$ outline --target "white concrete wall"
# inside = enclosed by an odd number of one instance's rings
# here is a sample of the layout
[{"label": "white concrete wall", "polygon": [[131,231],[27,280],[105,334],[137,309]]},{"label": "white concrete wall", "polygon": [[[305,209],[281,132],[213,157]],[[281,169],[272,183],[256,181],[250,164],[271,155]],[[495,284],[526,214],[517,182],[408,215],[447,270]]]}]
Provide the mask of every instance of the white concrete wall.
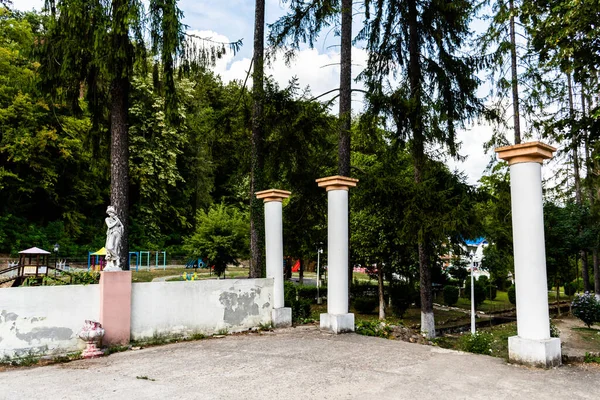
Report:
[{"label": "white concrete wall", "polygon": [[63,286],[22,287],[0,289],[0,358],[8,357],[12,358],[32,354],[62,354],[80,350],[86,346],[77,336],[87,319],[99,320],[99,285],[69,285]]},{"label": "white concrete wall", "polygon": [[237,332],[247,330],[260,324],[267,324],[271,322],[271,311],[273,307],[273,279],[224,279],[222,280],[207,280],[184,282],[168,282],[134,283],[132,287],[131,338],[135,340],[150,338],[156,335],[172,335],[201,333],[209,335],[225,329],[229,332]]}]

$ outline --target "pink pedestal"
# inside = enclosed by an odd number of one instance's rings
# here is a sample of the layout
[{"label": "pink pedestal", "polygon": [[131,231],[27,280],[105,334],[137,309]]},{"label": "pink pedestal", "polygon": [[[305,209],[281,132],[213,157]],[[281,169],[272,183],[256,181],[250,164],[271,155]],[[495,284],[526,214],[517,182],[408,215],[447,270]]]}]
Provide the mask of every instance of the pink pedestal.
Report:
[{"label": "pink pedestal", "polygon": [[131,271],[102,272],[100,280],[100,321],[105,331],[105,335],[103,341],[103,345],[128,344],[130,340],[131,310]]}]

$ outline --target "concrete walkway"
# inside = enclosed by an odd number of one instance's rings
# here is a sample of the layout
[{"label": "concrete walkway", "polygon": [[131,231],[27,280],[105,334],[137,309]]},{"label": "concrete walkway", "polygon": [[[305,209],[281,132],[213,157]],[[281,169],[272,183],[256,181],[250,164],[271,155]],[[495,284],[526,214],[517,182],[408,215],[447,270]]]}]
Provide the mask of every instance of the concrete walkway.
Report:
[{"label": "concrete walkway", "polygon": [[258,333],[175,344],[121,353],[94,360],[84,360],[53,366],[11,370],[0,373],[0,399],[27,399],[34,398],[57,399],[301,399],[515,399],[598,399],[600,368],[593,365],[564,366],[554,370],[539,370],[506,364],[502,359],[456,352],[433,347],[349,334],[335,336],[319,332],[315,327],[303,327],[262,334]]}]

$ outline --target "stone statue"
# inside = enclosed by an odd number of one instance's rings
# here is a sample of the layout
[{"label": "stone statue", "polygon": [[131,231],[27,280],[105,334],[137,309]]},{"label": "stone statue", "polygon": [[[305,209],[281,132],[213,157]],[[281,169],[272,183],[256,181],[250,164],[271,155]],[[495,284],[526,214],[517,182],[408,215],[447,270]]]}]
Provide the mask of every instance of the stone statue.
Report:
[{"label": "stone statue", "polygon": [[105,247],[106,251],[106,257],[105,255],[106,265],[103,271],[123,271],[120,267],[121,243],[124,228],[122,223],[116,214],[116,212],[113,206],[108,206],[106,213],[110,216],[105,219],[107,227],[107,235]]}]

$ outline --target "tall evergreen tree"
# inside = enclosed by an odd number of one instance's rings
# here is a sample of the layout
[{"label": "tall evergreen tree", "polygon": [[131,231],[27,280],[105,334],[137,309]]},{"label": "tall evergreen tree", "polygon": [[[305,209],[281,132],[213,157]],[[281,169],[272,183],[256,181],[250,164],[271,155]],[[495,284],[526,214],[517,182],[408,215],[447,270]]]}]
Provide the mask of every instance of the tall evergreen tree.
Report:
[{"label": "tall evergreen tree", "polygon": [[[111,201],[124,225],[124,233],[122,239],[121,265],[128,269],[129,195],[129,154],[128,115],[130,88],[136,62],[145,68],[149,54],[160,60],[160,76],[165,92],[165,111],[171,121],[177,120],[175,85],[174,81],[175,61],[178,57],[200,63],[209,63],[224,54],[224,45],[206,46],[211,50],[191,51],[197,47],[194,43],[187,40],[180,21],[183,16],[177,5],[178,0],[149,0],[148,19],[140,0],[46,0],[46,9],[50,14],[47,36],[42,39],[42,73],[48,87],[54,89],[54,95],[65,95],[76,111],[79,107],[80,94],[85,93],[97,120],[101,118],[107,109],[110,118],[111,158]],[[231,43],[231,49],[235,52],[241,43]],[[149,33],[150,43],[145,42],[145,34]],[[60,86],[64,86],[66,90],[56,90]]]},{"label": "tall evergreen tree", "polygon": [[[290,12],[270,26],[269,42],[276,48],[287,46],[286,59],[290,60],[298,49],[300,43],[308,43],[312,49],[321,30],[333,24],[338,24],[340,35],[340,76],[339,95],[338,157],[338,174],[344,176],[350,176],[351,128],[352,38],[352,0],[290,0]],[[349,262],[348,269],[349,279],[347,284],[352,285],[352,266]]]},{"label": "tall evergreen tree", "polygon": [[[364,28],[358,38],[366,40],[369,53],[368,66],[362,76],[366,83],[370,112],[376,115],[383,114],[395,128],[397,140],[408,140],[414,166],[414,181],[416,185],[416,197],[413,205],[418,208],[422,206],[420,198],[427,199],[426,168],[426,147],[434,143],[446,146],[452,156],[457,156],[456,127],[481,111],[481,104],[475,96],[477,81],[474,75],[477,64],[460,52],[470,34],[468,26],[474,5],[469,1],[464,1],[379,0],[366,2],[367,14]],[[412,228],[417,239],[420,269],[421,313],[421,331],[429,337],[435,337],[435,325],[431,289],[432,238],[435,234],[428,219],[428,210],[423,209],[415,215]],[[389,79],[391,74],[401,81],[395,88]]]},{"label": "tall evergreen tree", "polygon": [[264,275],[263,249],[264,243],[263,236],[263,225],[264,211],[262,202],[255,197],[256,192],[264,189],[264,156],[263,152],[264,132],[263,124],[264,110],[264,37],[265,15],[265,0],[256,0],[255,11],[254,40],[253,71],[253,87],[252,92],[253,102],[252,125],[251,177],[250,190],[250,199],[251,259],[249,277],[258,278]]}]

